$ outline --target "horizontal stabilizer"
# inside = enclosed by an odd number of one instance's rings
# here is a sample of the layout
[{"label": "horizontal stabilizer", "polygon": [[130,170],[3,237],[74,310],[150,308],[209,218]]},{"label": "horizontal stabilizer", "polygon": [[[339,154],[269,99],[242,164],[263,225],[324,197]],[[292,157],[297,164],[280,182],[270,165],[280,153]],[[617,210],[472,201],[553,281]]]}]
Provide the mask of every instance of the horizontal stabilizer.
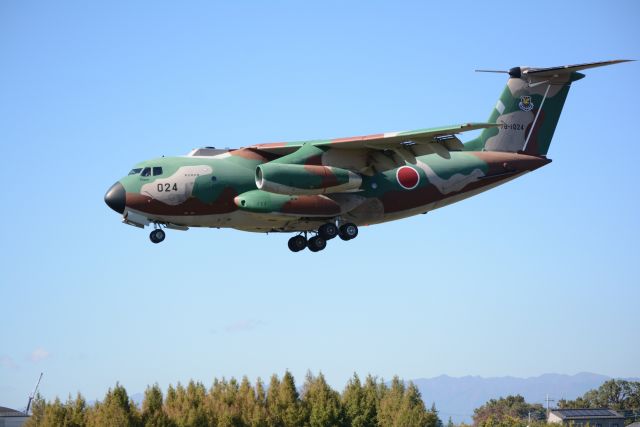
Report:
[{"label": "horizontal stabilizer", "polygon": [[527,69],[526,73],[530,75],[536,75],[536,77],[553,77],[562,74],[570,73],[592,68],[593,68],[627,62],[631,62],[634,60],[612,60],[608,61],[604,61],[589,63],[544,68],[538,68],[532,67]]}]

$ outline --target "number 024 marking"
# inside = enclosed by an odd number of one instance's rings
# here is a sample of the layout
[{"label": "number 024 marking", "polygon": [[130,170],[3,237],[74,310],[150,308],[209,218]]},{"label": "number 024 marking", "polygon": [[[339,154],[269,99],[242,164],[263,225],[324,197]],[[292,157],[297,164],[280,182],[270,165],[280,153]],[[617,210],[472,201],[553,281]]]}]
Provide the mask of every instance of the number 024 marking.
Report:
[{"label": "number 024 marking", "polygon": [[177,183],[173,183],[173,185],[169,183],[159,183],[158,185],[157,183],[157,188],[158,192],[164,192],[177,191]]}]

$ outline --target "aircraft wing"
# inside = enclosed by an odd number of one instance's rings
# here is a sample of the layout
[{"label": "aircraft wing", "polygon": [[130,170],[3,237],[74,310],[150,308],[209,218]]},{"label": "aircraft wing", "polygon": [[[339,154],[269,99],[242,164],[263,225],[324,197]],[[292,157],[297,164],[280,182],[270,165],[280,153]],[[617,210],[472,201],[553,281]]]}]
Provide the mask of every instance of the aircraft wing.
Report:
[{"label": "aircraft wing", "polygon": [[329,146],[333,148],[348,149],[359,149],[390,150],[395,151],[399,154],[418,155],[412,147],[420,148],[421,155],[427,152],[434,152],[446,157],[449,151],[460,150],[464,147],[455,134],[469,131],[500,126],[494,123],[467,123],[465,124],[400,132],[394,132],[334,139],[261,144],[255,145],[247,148],[278,154],[286,154],[291,152],[305,144],[310,144],[318,146]]}]

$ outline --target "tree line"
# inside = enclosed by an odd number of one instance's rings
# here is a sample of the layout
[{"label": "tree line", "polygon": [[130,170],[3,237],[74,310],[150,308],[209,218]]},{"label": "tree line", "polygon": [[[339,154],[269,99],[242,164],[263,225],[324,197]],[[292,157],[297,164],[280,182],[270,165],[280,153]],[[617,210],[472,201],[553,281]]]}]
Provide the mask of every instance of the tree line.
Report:
[{"label": "tree line", "polygon": [[607,408],[621,411],[636,410],[640,410],[640,382],[635,381],[619,380],[612,379],[605,382],[597,389],[586,392],[583,396],[573,400],[560,399],[558,403],[558,408]]},{"label": "tree line", "polygon": [[405,427],[443,427],[435,406],[427,409],[416,386],[412,383],[406,384],[395,376],[390,384],[369,375],[363,382],[355,373],[340,394],[329,386],[321,372],[317,377],[308,372],[300,392],[296,389],[294,377],[287,370],[281,379],[273,374],[267,387],[259,378],[253,385],[245,376],[241,381],[215,379],[209,390],[200,382],[191,381],[186,385],[169,386],[165,395],[157,384],[147,387],[140,408],[135,404],[123,386],[118,384],[108,390],[103,400],[88,406],[86,399],[79,393],[63,402],[58,398],[46,402],[40,395],[34,400],[32,416],[24,426],[89,427],[97,426],[140,427],[154,426],[161,427],[198,427],[202,426],[239,427],[339,427],[346,426],[369,427],[379,426],[384,427],[400,426]]},{"label": "tree line", "polygon": [[[378,426],[385,427],[454,427],[451,417],[444,426],[434,405],[427,409],[416,386],[410,382],[406,384],[396,376],[389,384],[368,375],[363,383],[356,374],[348,382],[341,394],[329,387],[322,373],[316,376],[308,372],[300,393],[295,385],[294,377],[287,371],[281,379],[274,374],[267,387],[259,378],[253,385],[245,376],[241,381],[215,379],[209,390],[200,382],[191,381],[186,385],[169,386],[165,395],[157,384],[147,387],[141,406],[137,406],[120,383],[108,390],[103,400],[89,406],[81,394],[64,402],[57,398],[48,402],[38,395],[33,404],[33,415],[24,426],[91,427],[95,426],[174,427],[226,426],[243,427],[340,427],[345,426],[368,427]],[[473,423],[474,427],[551,427],[546,422],[546,409],[540,404],[526,402],[523,396],[515,395],[490,400],[474,410]],[[624,413],[626,425],[640,419],[640,381],[611,380],[573,400],[560,399],[558,408],[610,408]]]}]

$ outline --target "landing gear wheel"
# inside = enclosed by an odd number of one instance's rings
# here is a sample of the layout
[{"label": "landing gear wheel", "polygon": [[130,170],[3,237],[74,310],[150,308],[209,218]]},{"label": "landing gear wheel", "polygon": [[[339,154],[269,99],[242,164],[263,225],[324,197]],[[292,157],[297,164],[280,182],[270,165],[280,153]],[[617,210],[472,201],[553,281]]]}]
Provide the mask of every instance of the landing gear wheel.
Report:
[{"label": "landing gear wheel", "polygon": [[330,240],[334,238],[338,235],[339,231],[337,226],[335,224],[331,223],[326,223],[319,227],[318,232],[318,233],[322,238],[326,240]]},{"label": "landing gear wheel", "polygon": [[309,239],[307,244],[308,244],[309,251],[316,252],[320,251],[326,248],[326,240],[321,236],[317,235]]},{"label": "landing gear wheel", "polygon": [[165,232],[161,229],[154,229],[150,234],[150,240],[155,244],[162,242],[165,238],[166,237]]},{"label": "landing gear wheel", "polygon": [[358,228],[355,224],[351,223],[347,223],[343,225],[342,225],[339,230],[339,236],[342,240],[347,241],[355,238],[358,234]]},{"label": "landing gear wheel", "polygon": [[289,239],[288,244],[289,249],[293,252],[298,252],[306,248],[307,246],[307,241],[305,237],[301,235],[297,235]]}]

